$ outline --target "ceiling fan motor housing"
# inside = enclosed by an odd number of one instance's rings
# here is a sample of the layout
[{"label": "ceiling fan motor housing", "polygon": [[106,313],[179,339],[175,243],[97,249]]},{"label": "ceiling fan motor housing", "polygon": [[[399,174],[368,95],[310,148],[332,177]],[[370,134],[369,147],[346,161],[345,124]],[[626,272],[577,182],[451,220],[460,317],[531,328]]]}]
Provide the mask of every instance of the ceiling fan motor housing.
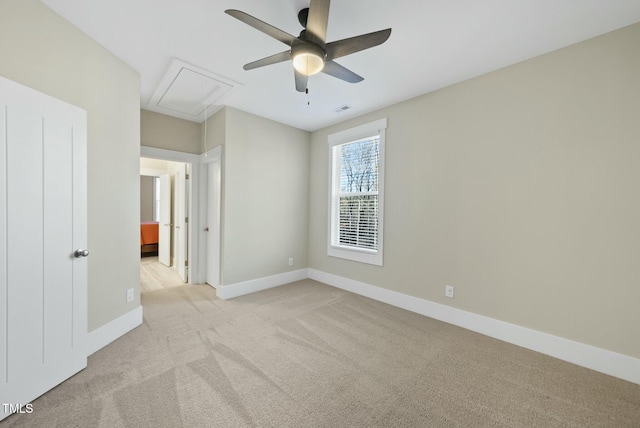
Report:
[{"label": "ceiling fan motor housing", "polygon": [[302,27],[306,29],[307,24],[309,9],[310,8],[304,8],[299,11],[298,16],[298,20]]}]

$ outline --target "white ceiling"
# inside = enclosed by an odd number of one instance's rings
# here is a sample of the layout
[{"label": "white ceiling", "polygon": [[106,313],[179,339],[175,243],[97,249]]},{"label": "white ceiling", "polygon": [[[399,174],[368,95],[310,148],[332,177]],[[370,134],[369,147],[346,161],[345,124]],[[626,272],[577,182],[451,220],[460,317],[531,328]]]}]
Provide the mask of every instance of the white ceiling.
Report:
[{"label": "white ceiling", "polygon": [[[225,83],[234,82],[234,88],[217,100],[208,113],[227,105],[302,129],[310,131],[408,99],[640,21],[640,0],[332,0],[327,35],[328,42],[391,27],[392,33],[386,44],[336,60],[365,78],[362,83],[350,84],[323,74],[309,78],[309,96],[295,91],[291,62],[286,62],[248,71],[242,69],[243,64],[286,50],[286,46],[224,13],[226,9],[239,9],[294,35],[302,30],[297,20],[297,11],[309,5],[306,0],[41,0],[47,5],[139,72],[141,76],[141,107],[159,111],[149,104],[170,67],[176,59],[212,74]],[[352,109],[337,114],[334,110],[348,104]]]}]

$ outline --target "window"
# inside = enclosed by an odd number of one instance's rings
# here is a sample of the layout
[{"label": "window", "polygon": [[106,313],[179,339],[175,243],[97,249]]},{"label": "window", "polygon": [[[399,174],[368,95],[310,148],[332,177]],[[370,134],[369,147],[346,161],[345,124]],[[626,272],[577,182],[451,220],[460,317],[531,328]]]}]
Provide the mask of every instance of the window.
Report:
[{"label": "window", "polygon": [[384,153],[386,118],[378,121],[337,133],[329,136],[330,183],[328,255],[382,266],[383,256],[383,223]]}]

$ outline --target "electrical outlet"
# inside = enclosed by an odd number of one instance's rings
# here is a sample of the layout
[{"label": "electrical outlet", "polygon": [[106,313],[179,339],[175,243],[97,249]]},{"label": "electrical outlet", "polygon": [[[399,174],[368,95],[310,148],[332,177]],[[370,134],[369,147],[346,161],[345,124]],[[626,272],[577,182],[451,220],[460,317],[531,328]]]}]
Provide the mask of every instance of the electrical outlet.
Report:
[{"label": "electrical outlet", "polygon": [[134,290],[133,288],[129,288],[128,290],[127,288],[126,299],[127,303],[133,301],[134,299]]},{"label": "electrical outlet", "polygon": [[445,296],[448,298],[454,298],[454,287],[449,285],[445,285]]},{"label": "electrical outlet", "polygon": [[293,266],[294,264],[294,260],[293,258],[289,258],[288,263],[289,266]]}]

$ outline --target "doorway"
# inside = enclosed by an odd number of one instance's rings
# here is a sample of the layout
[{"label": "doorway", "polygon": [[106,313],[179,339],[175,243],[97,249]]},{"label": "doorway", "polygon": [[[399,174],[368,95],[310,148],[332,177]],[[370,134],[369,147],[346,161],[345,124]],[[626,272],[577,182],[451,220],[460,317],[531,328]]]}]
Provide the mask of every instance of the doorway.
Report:
[{"label": "doorway", "polygon": [[[186,254],[188,255],[187,280],[188,284],[200,284],[209,282],[213,286],[222,285],[222,276],[221,227],[222,219],[221,210],[222,180],[223,158],[222,147],[218,146],[200,155],[146,146],[141,146],[140,152],[141,158],[176,162],[186,164],[189,176],[186,185],[186,210],[188,221],[185,231],[186,237]],[[214,196],[217,200],[211,208],[207,203],[209,186],[208,182],[209,170],[208,164],[214,162],[213,176],[217,178],[213,185],[215,189]],[[216,255],[208,267],[208,262],[212,253]],[[215,214],[211,215],[213,210]]]},{"label": "doorway", "polygon": [[189,196],[190,192],[189,173],[191,167],[189,163],[141,157],[140,162],[140,198],[141,258],[141,292],[183,284],[190,282],[188,265],[189,259],[188,249],[189,223],[190,212],[189,207]]}]

